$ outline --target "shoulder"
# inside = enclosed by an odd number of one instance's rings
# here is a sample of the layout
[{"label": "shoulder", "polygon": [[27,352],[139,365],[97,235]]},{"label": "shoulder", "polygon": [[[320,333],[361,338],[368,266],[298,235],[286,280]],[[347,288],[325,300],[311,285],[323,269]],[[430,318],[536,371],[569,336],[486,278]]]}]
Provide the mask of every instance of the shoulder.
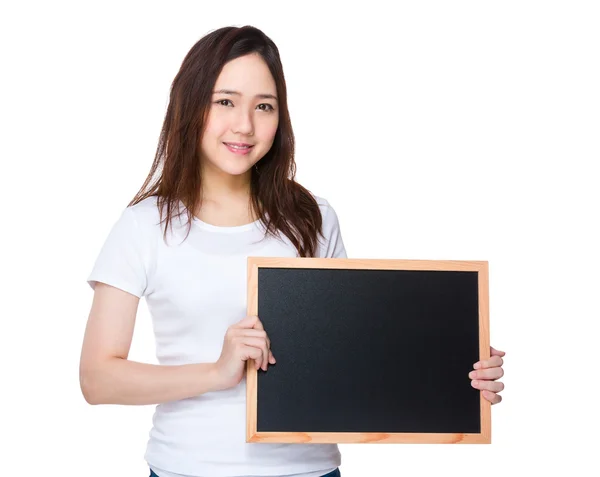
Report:
[{"label": "shoulder", "polygon": [[338,222],[338,218],[335,210],[329,201],[325,198],[321,196],[311,193],[318,205],[322,215],[323,223],[324,227],[331,226]]},{"label": "shoulder", "polygon": [[319,206],[321,210],[327,210],[330,206],[330,204],[328,200],[321,196],[314,194],[312,194],[314,198]]},{"label": "shoulder", "polygon": [[[142,233],[150,233],[160,228],[161,219],[158,207],[158,196],[152,196],[147,198],[146,198],[135,204],[127,207],[124,214],[129,216],[130,220],[132,220]],[[163,221],[165,216],[163,212]]]},{"label": "shoulder", "polygon": [[162,234],[161,220],[157,205],[158,205],[157,197],[153,196],[128,206],[123,209],[115,227],[120,230],[121,235],[128,240],[135,242],[140,246],[147,246],[156,242],[158,237]]},{"label": "shoulder", "polygon": [[[188,229],[187,216],[185,208],[182,202],[178,200],[173,208],[172,214],[168,226],[166,221],[167,217],[167,204],[160,201],[157,196],[150,196],[128,207],[125,212],[135,224],[135,227],[142,240],[149,240],[154,247],[161,241],[166,245],[183,241],[187,235]],[[159,210],[159,201],[163,208],[162,217]]]},{"label": "shoulder", "polygon": [[321,235],[324,239],[319,241],[319,246],[315,256],[325,258],[346,258],[346,253],[345,248],[340,229],[340,226],[337,214],[334,208],[327,198],[312,194],[318,205],[322,215],[322,224]]},{"label": "shoulder", "polygon": [[157,196],[152,196],[147,198],[146,198],[135,204],[127,207],[127,209],[133,217],[137,220],[141,221],[145,221],[159,216],[158,211],[158,200]]}]

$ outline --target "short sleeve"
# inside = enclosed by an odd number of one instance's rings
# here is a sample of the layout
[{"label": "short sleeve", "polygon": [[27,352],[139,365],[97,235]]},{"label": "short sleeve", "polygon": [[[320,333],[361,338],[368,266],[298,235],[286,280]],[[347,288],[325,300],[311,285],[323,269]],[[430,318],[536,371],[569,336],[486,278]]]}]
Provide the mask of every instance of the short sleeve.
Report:
[{"label": "short sleeve", "polygon": [[340,228],[339,220],[334,208],[324,199],[320,199],[324,202],[323,213],[323,233],[325,241],[322,242],[323,238],[319,237],[320,246],[319,249],[318,257],[325,258],[347,258],[347,256]]},{"label": "short sleeve", "polygon": [[147,285],[147,275],[144,260],[142,237],[133,211],[128,206],[113,226],[108,235],[102,247],[87,281],[93,290],[97,282],[102,282],[123,290],[140,298],[144,295]]}]

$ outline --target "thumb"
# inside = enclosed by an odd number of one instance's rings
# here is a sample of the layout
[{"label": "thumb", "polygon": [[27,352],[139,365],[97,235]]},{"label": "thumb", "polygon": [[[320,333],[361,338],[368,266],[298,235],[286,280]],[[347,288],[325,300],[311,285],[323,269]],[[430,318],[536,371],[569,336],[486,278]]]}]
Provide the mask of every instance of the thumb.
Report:
[{"label": "thumb", "polygon": [[238,322],[234,327],[239,328],[253,328],[256,324],[259,321],[257,316],[255,315],[248,315],[243,319]]},{"label": "thumb", "polygon": [[491,356],[499,356],[501,357],[505,355],[505,352],[503,351],[497,350],[494,348],[490,346]]}]

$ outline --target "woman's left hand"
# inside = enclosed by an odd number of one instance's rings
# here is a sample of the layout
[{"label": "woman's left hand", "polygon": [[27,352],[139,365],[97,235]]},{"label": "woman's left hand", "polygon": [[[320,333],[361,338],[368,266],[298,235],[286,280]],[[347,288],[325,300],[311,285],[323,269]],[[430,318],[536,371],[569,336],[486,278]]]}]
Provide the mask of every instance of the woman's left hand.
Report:
[{"label": "woman's left hand", "polygon": [[473,387],[482,391],[484,398],[491,402],[492,404],[496,404],[502,401],[502,397],[498,393],[504,389],[504,384],[497,380],[503,376],[504,372],[502,367],[503,363],[502,357],[505,355],[505,352],[497,350],[490,346],[490,359],[476,362],[473,366],[474,370],[469,373],[469,378],[473,379],[471,383]]}]

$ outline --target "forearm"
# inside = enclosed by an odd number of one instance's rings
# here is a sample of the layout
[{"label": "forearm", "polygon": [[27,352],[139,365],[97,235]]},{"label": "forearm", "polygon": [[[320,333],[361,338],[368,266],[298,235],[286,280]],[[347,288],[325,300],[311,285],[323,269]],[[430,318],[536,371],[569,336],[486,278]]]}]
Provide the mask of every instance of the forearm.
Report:
[{"label": "forearm", "polygon": [[141,363],[120,358],[112,358],[91,369],[82,370],[80,378],[82,392],[87,402],[91,404],[113,404],[136,405],[158,404],[165,402],[179,400],[199,395],[216,389],[216,377],[213,363],[205,363],[170,366]]}]

